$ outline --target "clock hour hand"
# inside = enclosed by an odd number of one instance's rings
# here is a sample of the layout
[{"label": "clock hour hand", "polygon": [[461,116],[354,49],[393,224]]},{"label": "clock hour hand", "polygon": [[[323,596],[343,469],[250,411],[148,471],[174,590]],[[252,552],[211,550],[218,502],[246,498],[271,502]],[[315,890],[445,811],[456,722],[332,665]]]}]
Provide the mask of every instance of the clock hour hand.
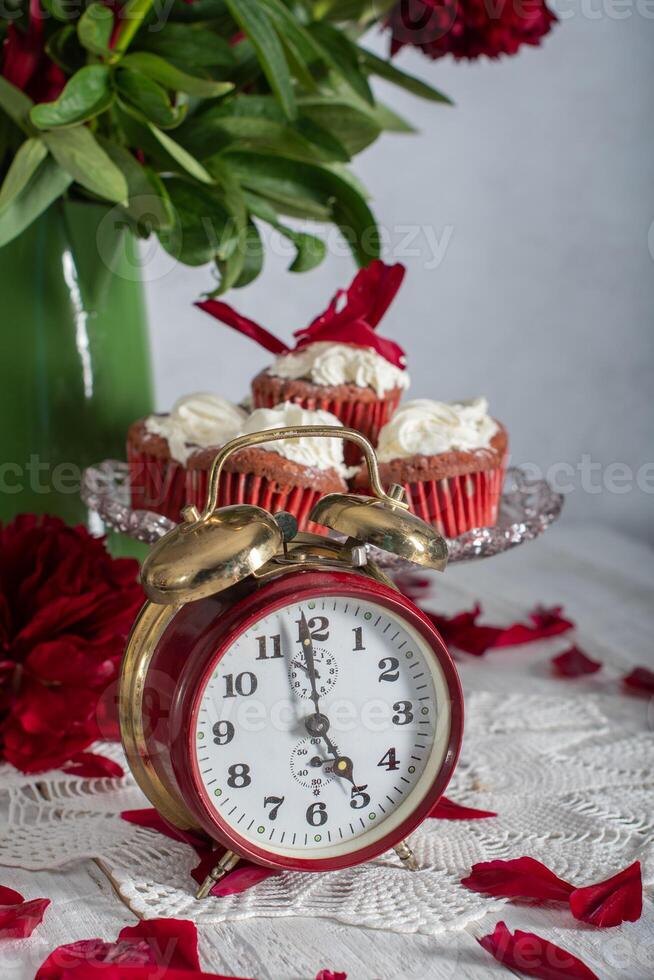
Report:
[{"label": "clock hour hand", "polygon": [[332,762],[334,774],[351,782],[353,786],[357,786],[353,777],[353,764],[350,757],[339,754],[337,748],[328,735],[330,724],[329,719],[320,712],[305,719],[305,723],[308,733],[314,737],[319,737],[323,739],[331,755],[326,761]]}]

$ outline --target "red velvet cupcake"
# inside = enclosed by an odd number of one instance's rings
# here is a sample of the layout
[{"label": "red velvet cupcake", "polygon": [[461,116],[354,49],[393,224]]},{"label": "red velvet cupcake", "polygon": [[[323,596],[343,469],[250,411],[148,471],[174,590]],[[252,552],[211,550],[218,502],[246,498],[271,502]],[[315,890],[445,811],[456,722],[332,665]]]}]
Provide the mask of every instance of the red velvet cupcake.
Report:
[{"label": "red velvet cupcake", "polygon": [[[377,259],[367,268],[359,272],[347,291],[339,290],[325,311],[306,328],[295,333],[297,340],[295,348],[290,348],[268,331],[239,314],[225,303],[214,300],[197,303],[199,307],[277,355],[276,360],[252,380],[253,407],[272,407],[283,402],[292,402],[308,409],[329,411],[344,424],[360,431],[375,445],[382,427],[392,416],[409,381],[405,366],[405,355],[399,345],[376,334],[376,328],[400,287],[405,269],[399,264],[388,266]],[[355,445],[347,445],[345,458],[348,463],[360,461],[361,453]]]},{"label": "red velvet cupcake", "polygon": [[[299,528],[325,534],[325,529],[309,522],[308,517],[314,505],[324,493],[347,491],[345,477],[348,473],[343,460],[343,441],[334,439],[280,440],[242,450],[227,459],[220,482],[218,506],[239,503],[255,504],[273,513],[284,510],[297,517]],[[229,439],[222,438],[213,445],[198,446],[196,431],[187,424],[183,432],[176,423],[181,407],[188,408],[187,400],[181,399],[170,416],[151,416],[132,425],[128,437],[128,452],[133,507],[153,510],[177,521],[184,506],[191,503],[202,510],[206,501],[209,471],[218,449]],[[285,404],[270,410],[256,410],[248,416],[235,406],[230,406],[234,413],[227,416],[239,425],[228,437],[277,427],[318,424],[339,425],[338,420],[327,413],[307,411],[296,405]]]},{"label": "red velvet cupcake", "polygon": [[[490,526],[496,523],[506,468],[508,441],[507,430],[487,413],[487,400],[479,398],[469,402],[446,403],[423,399],[406,402],[382,430],[377,451],[383,487],[396,483],[404,486],[411,511],[449,537],[455,537],[474,527]],[[361,468],[354,481],[354,489],[360,492],[368,490],[366,470]]]}]

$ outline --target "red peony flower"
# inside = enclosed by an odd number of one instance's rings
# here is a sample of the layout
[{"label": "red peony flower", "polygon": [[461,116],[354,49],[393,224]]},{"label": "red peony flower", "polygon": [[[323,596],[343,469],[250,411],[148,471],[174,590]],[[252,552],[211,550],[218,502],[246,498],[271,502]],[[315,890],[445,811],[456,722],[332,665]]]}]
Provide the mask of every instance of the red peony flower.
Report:
[{"label": "red peony flower", "polygon": [[111,559],[102,540],[93,538],[83,527],[71,528],[55,517],[23,515],[3,527],[0,523],[0,756],[26,773],[62,766],[105,732],[98,723],[98,701],[108,684],[116,680],[126,639],[144,594],[137,582],[138,563],[131,559]]},{"label": "red peony flower", "polygon": [[494,58],[504,54],[514,55],[523,44],[537,45],[557,19],[543,0],[399,0],[389,15],[388,26],[391,32],[391,56],[407,45],[418,47],[430,58],[435,59],[450,54],[456,59],[476,59],[483,55]]},{"label": "red peony flower", "polygon": [[11,83],[28,94],[37,102],[55,100],[65,85],[66,78],[62,70],[45,53],[44,19],[39,0],[30,0],[29,9],[29,21],[25,31],[13,23],[9,24],[3,47],[2,66],[1,74]]}]

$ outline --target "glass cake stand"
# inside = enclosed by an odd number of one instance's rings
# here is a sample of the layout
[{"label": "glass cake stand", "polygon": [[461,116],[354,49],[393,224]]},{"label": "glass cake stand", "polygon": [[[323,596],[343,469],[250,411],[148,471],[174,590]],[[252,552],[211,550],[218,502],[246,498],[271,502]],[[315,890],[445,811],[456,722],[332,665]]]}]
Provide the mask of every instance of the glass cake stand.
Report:
[{"label": "glass cake stand", "polygon": [[[541,535],[560,515],[563,504],[563,495],[554,491],[547,481],[529,479],[521,468],[509,468],[505,482],[497,525],[475,528],[457,537],[447,539],[450,563],[490,557],[504,552]],[[133,509],[130,504],[129,474],[127,463],[114,460],[107,460],[85,469],[82,480],[81,497],[91,512],[92,523],[149,544],[153,543],[175,526],[175,522],[152,511]],[[407,563],[370,547],[375,561],[387,567],[409,567]]]}]

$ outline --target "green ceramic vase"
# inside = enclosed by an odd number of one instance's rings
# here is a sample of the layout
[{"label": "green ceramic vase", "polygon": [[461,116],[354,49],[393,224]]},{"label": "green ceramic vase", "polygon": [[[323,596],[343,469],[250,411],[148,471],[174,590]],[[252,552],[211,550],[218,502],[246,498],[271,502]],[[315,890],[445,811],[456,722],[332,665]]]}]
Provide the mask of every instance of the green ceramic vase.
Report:
[{"label": "green ceramic vase", "polygon": [[125,457],[125,435],[130,422],[152,410],[152,388],[146,316],[136,241],[115,210],[94,204],[59,200],[13,242],[0,249],[0,519],[5,521],[22,512],[45,512],[61,516],[70,523],[86,522],[87,514],[78,494],[82,468],[101,459]]}]

